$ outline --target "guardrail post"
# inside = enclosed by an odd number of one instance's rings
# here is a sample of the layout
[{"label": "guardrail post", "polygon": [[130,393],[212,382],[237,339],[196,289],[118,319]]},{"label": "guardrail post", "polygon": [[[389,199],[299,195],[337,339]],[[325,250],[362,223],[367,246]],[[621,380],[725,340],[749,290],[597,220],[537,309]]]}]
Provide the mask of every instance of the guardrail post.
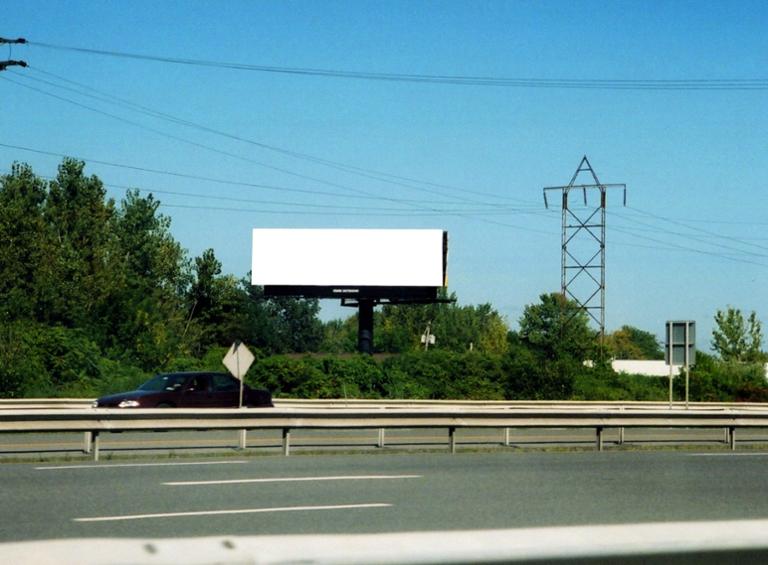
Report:
[{"label": "guardrail post", "polygon": [[506,448],[510,446],[510,428],[505,428],[504,433],[504,437],[503,444]]},{"label": "guardrail post", "polygon": [[596,447],[598,451],[603,451],[603,427],[599,426],[597,427],[596,428]]},{"label": "guardrail post", "polygon": [[456,452],[456,440],[455,436],[456,428],[454,427],[449,427],[449,438],[450,452],[453,454],[457,453]]},{"label": "guardrail post", "polygon": [[736,429],[735,427],[731,427],[729,428],[730,440],[730,449],[733,451],[737,450],[736,449]]},{"label": "guardrail post", "polygon": [[724,438],[723,443],[727,444],[726,445],[730,444],[730,431],[728,427],[724,428]]},{"label": "guardrail post", "polygon": [[238,448],[242,450],[246,449],[247,443],[247,432],[245,429],[241,429],[240,431],[239,429],[239,439]]},{"label": "guardrail post", "polygon": [[92,445],[92,432],[86,431],[83,438],[83,454],[90,454]]},{"label": "guardrail post", "polygon": [[378,448],[384,448],[385,446],[385,428],[379,428],[378,433]]},{"label": "guardrail post", "polygon": [[[624,431],[624,427],[620,427],[619,430],[619,435],[618,444],[623,446],[624,442],[624,435],[625,437]],[[622,405],[619,409],[619,411],[623,413],[624,412],[624,408]]]},{"label": "guardrail post", "polygon": [[99,461],[100,436],[99,431],[93,431],[92,434],[92,444],[93,460],[97,462]]},{"label": "guardrail post", "polygon": [[283,456],[290,456],[290,428],[283,428],[282,432],[283,450]]}]

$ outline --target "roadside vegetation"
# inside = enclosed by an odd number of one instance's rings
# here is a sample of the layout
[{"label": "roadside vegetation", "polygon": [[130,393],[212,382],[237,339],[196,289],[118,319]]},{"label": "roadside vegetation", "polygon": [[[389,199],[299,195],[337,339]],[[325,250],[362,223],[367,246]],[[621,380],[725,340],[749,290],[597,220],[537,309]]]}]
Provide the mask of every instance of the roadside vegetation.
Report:
[{"label": "roadside vegetation", "polygon": [[[0,181],[0,397],[90,397],[131,389],[158,372],[200,369],[223,370],[221,360],[232,341],[241,340],[258,356],[245,379],[251,385],[269,388],[276,397],[327,398],[666,400],[667,379],[614,373],[609,359],[663,359],[663,351],[652,333],[624,325],[599,344],[585,314],[558,293],[541,294],[538,303],[527,305],[514,330],[490,304],[462,305],[457,301],[434,305],[384,306],[375,313],[375,356],[357,355],[357,317],[321,322],[318,301],[265,297],[261,288],[250,286],[247,273],[241,278],[222,273],[222,266],[211,249],[192,259],[170,234],[171,219],[159,212],[160,201],[131,189],[119,203],[108,198],[101,179],[86,175],[84,162],[64,159],[54,180],[44,180],[23,164],[15,164]],[[699,352],[691,377],[691,401],[768,401],[763,365],[768,359],[762,348],[762,328],[754,312],[747,316],[731,306],[716,312],[712,345],[716,355]],[[420,339],[428,326],[438,340],[426,350]],[[682,379],[675,379],[676,397],[681,398]]]}]

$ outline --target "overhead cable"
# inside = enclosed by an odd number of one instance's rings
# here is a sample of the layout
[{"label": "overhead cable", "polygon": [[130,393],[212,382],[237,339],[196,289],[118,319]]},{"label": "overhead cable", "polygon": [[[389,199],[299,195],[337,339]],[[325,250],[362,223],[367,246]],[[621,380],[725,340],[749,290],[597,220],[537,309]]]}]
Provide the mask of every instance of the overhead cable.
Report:
[{"label": "overhead cable", "polygon": [[768,90],[768,79],[751,78],[743,79],[734,78],[728,79],[583,79],[508,77],[461,75],[438,75],[399,73],[277,66],[252,64],[173,57],[62,45],[33,41],[27,41],[30,45],[44,48],[96,55],[183,65],[230,69],[235,70],[323,77],[397,82],[526,88],[637,90]]},{"label": "overhead cable", "polygon": [[[445,197],[444,190],[460,193],[507,201],[515,201],[539,207],[531,201],[508,196],[437,183],[351,165],[268,144],[235,134],[197,123],[165,112],[161,112],[123,98],[99,90],[89,86],[38,68],[29,68],[34,72],[39,73],[76,86],[81,90],[70,88],[38,78],[27,76],[25,78],[38,81],[58,88],[75,92],[81,95],[115,104],[126,106],[135,111],[160,119],[244,143],[283,155],[317,164],[378,181],[439,195]],[[425,189],[423,186],[443,189],[443,191]],[[477,202],[463,196],[462,200],[469,202]]]}]

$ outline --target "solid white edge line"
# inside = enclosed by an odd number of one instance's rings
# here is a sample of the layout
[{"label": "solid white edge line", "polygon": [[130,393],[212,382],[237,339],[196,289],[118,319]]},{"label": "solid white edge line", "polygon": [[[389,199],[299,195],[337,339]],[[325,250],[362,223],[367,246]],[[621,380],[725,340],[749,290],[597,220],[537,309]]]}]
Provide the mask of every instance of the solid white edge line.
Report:
[{"label": "solid white edge line", "polygon": [[403,479],[422,478],[422,475],[352,475],[348,476],[328,476],[306,477],[286,477],[243,479],[214,480],[198,481],[188,481],[166,482],[161,484],[168,486],[193,486],[216,485],[259,483],[300,482],[359,480],[396,480]]},{"label": "solid white edge line", "polygon": [[233,460],[231,461],[216,461],[194,462],[175,462],[153,463],[135,463],[113,464],[85,464],[73,465],[45,466],[35,467],[35,470],[57,470],[80,469],[92,469],[96,468],[101,469],[117,468],[136,467],[154,467],[177,466],[211,465],[244,464],[249,461],[244,460]]},{"label": "solid white edge line", "polygon": [[201,516],[248,514],[282,512],[305,511],[332,510],[375,508],[391,507],[393,504],[385,503],[366,503],[362,504],[332,505],[261,508],[224,510],[195,511],[151,514],[98,517],[74,518],[73,522],[98,522],[121,521],[162,518],[194,517]]}]

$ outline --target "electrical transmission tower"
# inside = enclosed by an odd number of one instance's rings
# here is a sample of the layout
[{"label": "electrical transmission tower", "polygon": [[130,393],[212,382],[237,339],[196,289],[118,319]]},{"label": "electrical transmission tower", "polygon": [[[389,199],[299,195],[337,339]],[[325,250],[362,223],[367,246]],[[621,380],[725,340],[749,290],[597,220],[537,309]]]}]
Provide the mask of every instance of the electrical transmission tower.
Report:
[{"label": "electrical transmission tower", "polygon": [[[599,326],[600,340],[602,345],[605,332],[605,246],[607,189],[623,188],[623,205],[626,206],[626,184],[604,184],[600,182],[585,155],[581,161],[569,184],[565,186],[547,187],[543,189],[545,206],[549,208],[547,191],[560,191],[562,198],[561,275],[561,291],[564,297],[575,302]],[[572,190],[580,191],[583,196],[583,207],[568,199]],[[588,183],[578,184],[579,176],[589,176]],[[600,197],[596,204],[593,194]]]}]

